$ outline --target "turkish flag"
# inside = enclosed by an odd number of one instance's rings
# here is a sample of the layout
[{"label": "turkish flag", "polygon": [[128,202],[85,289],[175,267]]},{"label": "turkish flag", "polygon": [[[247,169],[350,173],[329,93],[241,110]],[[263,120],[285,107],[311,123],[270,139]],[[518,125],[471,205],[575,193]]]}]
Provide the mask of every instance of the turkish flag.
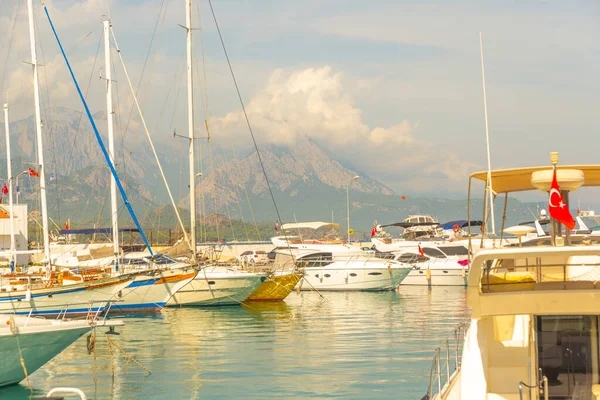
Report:
[{"label": "turkish flag", "polygon": [[549,194],[548,207],[551,217],[555,219],[564,225],[570,230],[574,228],[576,224],[566,204],[563,199],[560,189],[557,182],[556,173],[556,169],[554,169],[553,179],[550,190]]},{"label": "turkish flag", "polygon": [[29,176],[35,177],[39,177],[40,176],[38,172],[31,168],[28,168]]},{"label": "turkish flag", "polygon": [[375,237],[376,236],[377,230],[375,226],[372,228],[371,237]]},{"label": "turkish flag", "polygon": [[419,243],[418,248],[418,250],[422,258],[423,257],[424,259],[425,255]]},{"label": "turkish flag", "polygon": [[9,190],[5,182],[4,185],[2,188],[2,193],[6,195],[7,194],[9,193]]}]

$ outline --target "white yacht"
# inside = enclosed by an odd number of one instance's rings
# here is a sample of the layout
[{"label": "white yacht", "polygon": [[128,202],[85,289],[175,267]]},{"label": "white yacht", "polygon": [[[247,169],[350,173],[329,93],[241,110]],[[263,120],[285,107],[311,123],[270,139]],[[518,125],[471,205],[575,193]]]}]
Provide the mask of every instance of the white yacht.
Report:
[{"label": "white yacht", "polygon": [[282,249],[276,252],[274,268],[282,268],[288,265],[290,269],[295,265],[299,270],[304,272],[303,279],[297,284],[301,290],[338,291],[381,291],[394,290],[404,280],[411,270],[411,266],[397,261],[383,259],[372,256],[335,254],[331,252],[314,250]]},{"label": "white yacht", "polygon": [[33,373],[69,346],[79,338],[95,327],[108,327],[112,330],[116,326],[124,325],[122,321],[90,320],[50,320],[33,317],[10,315],[0,315],[0,387],[18,383],[26,378],[24,367],[29,375]]},{"label": "white yacht", "polygon": [[[600,309],[600,243],[595,235],[579,236],[575,244],[571,233],[556,221],[551,220],[551,236],[541,241],[531,241],[519,246],[480,250],[471,262],[468,281],[468,302],[472,309],[471,321],[465,334],[462,355],[458,344],[436,350],[426,399],[504,400],[521,399],[579,399],[592,400],[600,398],[600,341],[599,337]],[[539,189],[547,193],[554,172],[550,166],[491,171],[494,191],[499,194]],[[568,204],[568,194],[582,186],[600,186],[600,165],[557,166],[556,172],[564,203]],[[471,180],[486,180],[488,172],[471,174]],[[554,189],[549,193],[556,199],[561,193]],[[553,159],[553,164],[557,163],[557,154]]]},{"label": "white yacht", "polygon": [[410,249],[395,254],[393,259],[407,264],[412,265],[413,269],[406,278],[402,281],[401,285],[441,286],[466,286],[468,271],[468,249],[462,245],[443,245],[435,246],[428,244],[424,244],[420,246],[423,255],[420,254],[419,247]]}]

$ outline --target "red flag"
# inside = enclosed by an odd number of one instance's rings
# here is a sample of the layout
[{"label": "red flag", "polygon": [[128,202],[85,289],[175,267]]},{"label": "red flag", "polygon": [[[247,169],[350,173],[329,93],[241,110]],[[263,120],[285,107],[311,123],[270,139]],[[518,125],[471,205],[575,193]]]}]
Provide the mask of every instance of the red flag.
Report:
[{"label": "red flag", "polygon": [[70,230],[70,226],[68,220],[65,224],[65,228],[66,230]]},{"label": "red flag", "polygon": [[425,255],[419,243],[418,248],[419,252],[422,258],[423,257],[424,259]]},{"label": "red flag", "polygon": [[375,226],[372,228],[371,237],[375,237],[376,236],[377,230]]},{"label": "red flag", "polygon": [[2,188],[2,193],[5,195],[9,193],[9,190],[6,184],[6,182],[5,182],[3,187]]},{"label": "red flag", "polygon": [[277,225],[279,224],[275,223],[274,226],[274,230],[277,231],[278,231],[278,226]]},{"label": "red flag", "polygon": [[561,193],[558,184],[556,176],[556,168],[554,171],[553,179],[551,187],[549,194],[548,207],[551,217],[555,219],[566,226],[570,231],[574,228],[576,224],[567,206],[564,201]]},{"label": "red flag", "polygon": [[40,176],[38,172],[31,168],[28,168],[29,176],[38,177]]}]

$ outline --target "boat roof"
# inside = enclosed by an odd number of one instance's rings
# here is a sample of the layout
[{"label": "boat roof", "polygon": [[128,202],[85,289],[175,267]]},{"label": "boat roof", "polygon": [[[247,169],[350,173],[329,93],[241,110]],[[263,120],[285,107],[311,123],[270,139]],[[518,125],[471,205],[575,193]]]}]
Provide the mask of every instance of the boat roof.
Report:
[{"label": "boat roof", "polygon": [[328,227],[341,228],[340,224],[328,222],[315,221],[317,222],[311,222],[289,223],[284,224],[280,227],[285,230],[300,229],[312,229],[316,230],[322,227]]},{"label": "boat roof", "polygon": [[[495,170],[491,170],[492,188],[496,194],[532,190],[538,190],[531,182],[532,173],[545,170],[551,170],[552,166],[544,166],[531,167]],[[600,186],[600,165],[557,165],[557,170],[568,169],[574,169],[582,171],[584,175],[584,182],[582,186]],[[470,180],[475,179],[487,182],[488,171],[474,172],[470,176]]]},{"label": "boat roof", "polygon": [[454,225],[458,225],[461,228],[468,226],[479,226],[483,224],[484,223],[480,220],[475,220],[468,222],[470,221],[464,220],[456,220],[452,221],[449,221],[445,223],[441,224],[442,226],[445,230],[452,229]]}]

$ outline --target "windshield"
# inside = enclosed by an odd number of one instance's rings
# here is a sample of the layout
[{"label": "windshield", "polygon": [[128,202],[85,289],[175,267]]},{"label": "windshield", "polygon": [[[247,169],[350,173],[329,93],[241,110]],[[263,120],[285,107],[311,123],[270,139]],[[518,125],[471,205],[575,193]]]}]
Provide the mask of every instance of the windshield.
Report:
[{"label": "windshield", "polygon": [[164,254],[156,254],[152,259],[152,261],[156,264],[161,265],[172,264],[177,262]]}]

